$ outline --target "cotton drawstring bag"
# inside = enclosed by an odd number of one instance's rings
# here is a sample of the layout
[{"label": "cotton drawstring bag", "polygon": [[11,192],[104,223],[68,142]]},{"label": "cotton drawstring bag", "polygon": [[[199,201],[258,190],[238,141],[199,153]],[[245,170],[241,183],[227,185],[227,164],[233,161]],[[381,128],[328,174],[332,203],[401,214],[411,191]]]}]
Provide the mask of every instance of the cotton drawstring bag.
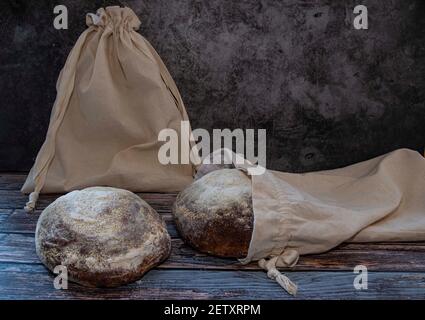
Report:
[{"label": "cotton drawstring bag", "polygon": [[[192,166],[188,164],[162,165],[158,159],[158,151],[162,142],[158,142],[158,133],[165,128],[174,129],[181,138],[181,121],[189,119],[184,104],[175,83],[161,59],[149,42],[137,32],[140,25],[139,19],[130,8],[109,7],[99,9],[96,14],[88,14],[86,18],[88,29],[82,33],[68,57],[57,82],[57,97],[53,107],[46,139],[41,149],[22,189],[23,193],[31,193],[26,208],[27,212],[34,209],[39,193],[62,193],[91,186],[109,186],[126,189],[136,192],[162,192],[179,191],[192,181]],[[189,135],[184,134],[183,139],[189,140]]]},{"label": "cotton drawstring bag", "polygon": [[[385,155],[340,169],[302,174],[297,174],[267,170],[263,175],[251,175],[254,221],[253,232],[247,256],[241,263],[257,261],[260,267],[267,271],[268,277],[276,281],[289,293],[295,295],[298,287],[276,269],[280,267],[290,267],[295,266],[300,255],[324,253],[344,242],[382,242],[425,241],[425,159],[417,152],[406,149],[400,149]],[[246,172],[253,165],[246,161],[241,164],[235,163],[236,167]]]}]

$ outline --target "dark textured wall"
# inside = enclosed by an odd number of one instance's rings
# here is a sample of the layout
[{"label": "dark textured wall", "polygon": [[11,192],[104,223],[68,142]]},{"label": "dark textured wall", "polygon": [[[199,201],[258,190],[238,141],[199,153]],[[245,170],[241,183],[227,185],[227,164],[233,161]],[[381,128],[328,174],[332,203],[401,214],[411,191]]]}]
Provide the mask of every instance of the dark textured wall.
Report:
[{"label": "dark textured wall", "polygon": [[[422,151],[425,143],[425,0],[334,1],[318,0],[291,0],[283,1],[251,0],[237,1],[219,0],[91,1],[75,0],[47,1],[25,0],[17,1],[1,0],[0,11],[0,170],[28,170],[44,138],[55,93],[55,81],[68,53],[79,35],[85,28],[85,13],[95,11],[98,7],[115,4],[127,4],[138,14],[142,22],[140,31],[156,48],[168,66],[182,93],[194,128],[266,128],[268,132],[268,161],[271,168],[296,172],[338,167],[375,156],[404,146]],[[65,3],[70,13],[70,29],[58,31],[53,28],[53,6]],[[366,4],[369,10],[369,30],[354,30],[352,9],[358,4]]]}]

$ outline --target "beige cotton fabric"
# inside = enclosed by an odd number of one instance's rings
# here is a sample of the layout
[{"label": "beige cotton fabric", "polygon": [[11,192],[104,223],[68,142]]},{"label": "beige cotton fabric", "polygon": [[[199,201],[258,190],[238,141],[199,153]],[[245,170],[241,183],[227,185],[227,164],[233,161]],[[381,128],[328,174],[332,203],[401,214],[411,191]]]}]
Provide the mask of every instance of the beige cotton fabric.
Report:
[{"label": "beige cotton fabric", "polygon": [[[182,120],[189,120],[177,87],[162,61],[148,41],[137,32],[141,22],[130,8],[109,7],[99,9],[96,15],[88,14],[86,20],[88,29],[82,33],[69,56],[57,82],[57,97],[52,110],[49,127],[45,141],[22,189],[24,193],[32,193],[26,210],[33,210],[39,193],[61,193],[92,186],[108,186],[126,189],[137,192],[151,191],[156,192],[179,191],[192,182],[192,165],[161,165],[158,159],[158,151],[162,142],[158,142],[158,134],[162,129],[169,128],[176,130],[181,135],[180,125]],[[189,140],[189,134],[183,138]]]},{"label": "beige cotton fabric", "polygon": [[425,241],[425,158],[417,152],[405,149],[400,149],[385,155],[341,169],[303,174],[296,174],[267,170],[265,174],[251,177],[254,217],[254,229],[247,257],[242,262],[259,261],[260,266],[268,272],[269,277],[279,282],[289,293],[296,294],[296,287],[285,276],[278,273],[275,267],[288,267],[296,264],[299,255],[321,253],[329,250],[344,242]]}]

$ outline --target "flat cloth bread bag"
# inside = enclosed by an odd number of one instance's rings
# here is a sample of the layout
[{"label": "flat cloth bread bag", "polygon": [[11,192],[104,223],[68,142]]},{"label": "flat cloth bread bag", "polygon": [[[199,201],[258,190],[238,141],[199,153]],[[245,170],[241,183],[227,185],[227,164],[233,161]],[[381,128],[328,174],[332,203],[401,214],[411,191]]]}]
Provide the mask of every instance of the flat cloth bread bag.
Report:
[{"label": "flat cloth bread bag", "polygon": [[[174,129],[181,137],[181,120],[189,120],[184,104],[176,86],[160,57],[146,39],[136,32],[140,25],[139,19],[130,8],[115,7],[100,8],[96,15],[88,14],[86,18],[88,29],[82,33],[68,57],[57,82],[57,97],[52,110],[49,127],[45,141],[22,189],[23,193],[31,193],[29,202],[26,207],[27,211],[34,209],[39,193],[61,193],[92,186],[108,186],[121,188],[136,192],[164,192],[179,191],[192,181],[192,165],[162,165],[158,159],[158,150],[163,142],[158,141],[158,133],[165,128]],[[183,137],[189,139],[189,133]]]},{"label": "flat cloth bread bag", "polygon": [[400,149],[385,155],[340,169],[302,174],[294,174],[267,170],[265,174],[251,177],[254,218],[253,232],[247,256],[242,262],[246,263],[259,260],[259,265],[267,271],[269,277],[276,280],[291,294],[296,294],[297,287],[277,271],[275,267],[291,267],[297,263],[299,255],[321,253],[329,250],[344,242],[380,242],[403,241],[425,241],[425,158],[417,152],[405,149]]},{"label": "flat cloth bread bag", "polygon": [[[295,295],[298,287],[276,269],[280,267],[294,267],[300,255],[322,253],[335,247],[344,242],[362,242],[425,241],[425,159],[417,152],[405,149],[401,149],[379,157],[340,169],[302,174],[297,174],[267,170],[261,175],[248,176],[247,171],[251,165],[247,162],[234,165],[251,179],[251,191],[239,191],[227,209],[222,208],[223,198],[210,195],[216,190],[222,193],[235,188],[235,183],[221,183],[221,188],[217,187],[219,180],[226,181],[236,174],[229,172],[237,169],[226,169],[208,173],[179,194],[174,211],[177,222],[186,220],[186,226],[179,231],[188,233],[192,228],[206,228],[204,215],[209,214],[216,224],[224,223],[237,225],[245,221],[249,221],[249,208],[243,211],[237,210],[233,213],[234,221],[219,215],[231,211],[231,207],[237,208],[245,202],[247,197],[252,196],[253,227],[237,228],[239,238],[251,237],[249,245],[243,242],[234,250],[226,252],[239,257],[241,251],[247,251],[247,256],[240,261],[245,264],[256,260],[272,280],[276,280],[287,292]],[[190,234],[182,235],[188,242],[206,252],[216,254],[234,240],[234,235],[230,233],[222,233],[219,229],[214,232],[198,233],[206,236],[197,238]],[[199,204],[208,193],[211,208],[207,211]],[[239,178],[239,190],[246,189],[244,179]]]}]

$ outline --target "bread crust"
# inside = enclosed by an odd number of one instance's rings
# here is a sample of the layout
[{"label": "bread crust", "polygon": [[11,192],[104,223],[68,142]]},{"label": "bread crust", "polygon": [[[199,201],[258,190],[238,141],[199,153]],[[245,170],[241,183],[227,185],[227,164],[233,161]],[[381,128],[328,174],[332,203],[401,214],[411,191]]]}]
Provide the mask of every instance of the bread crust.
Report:
[{"label": "bread crust", "polygon": [[100,187],[96,187],[72,192],[59,198],[46,208],[42,213],[37,224],[36,233],[36,251],[41,261],[52,272],[56,266],[62,265],[67,268],[69,280],[85,286],[96,287],[115,287],[138,280],[149,270],[164,260],[169,256],[171,248],[171,241],[165,225],[158,213],[145,202],[136,195],[128,191],[120,189]]},{"label": "bread crust", "polygon": [[246,256],[251,238],[253,227],[253,216],[251,190],[251,181],[244,173],[237,169],[223,169],[211,172],[193,183],[178,195],[173,207],[173,215],[178,230],[183,239],[190,245],[199,251],[216,256],[242,258]]}]

